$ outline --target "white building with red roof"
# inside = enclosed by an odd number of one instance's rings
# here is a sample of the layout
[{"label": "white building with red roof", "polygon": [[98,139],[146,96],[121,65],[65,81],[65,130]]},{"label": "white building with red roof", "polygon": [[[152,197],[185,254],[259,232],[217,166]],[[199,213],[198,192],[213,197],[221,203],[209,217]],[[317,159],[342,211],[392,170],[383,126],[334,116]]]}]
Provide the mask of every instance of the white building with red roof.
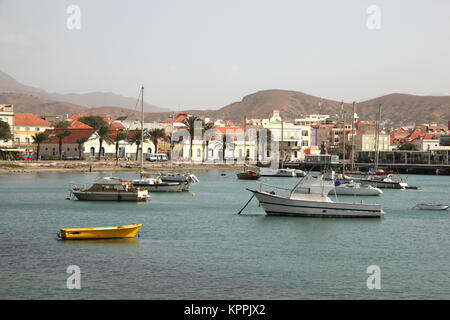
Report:
[{"label": "white building with red roof", "polygon": [[33,143],[32,136],[38,133],[42,133],[46,130],[51,128],[51,124],[47,121],[42,119],[35,115],[30,113],[16,113],[14,117],[14,143],[16,147],[30,147]]}]

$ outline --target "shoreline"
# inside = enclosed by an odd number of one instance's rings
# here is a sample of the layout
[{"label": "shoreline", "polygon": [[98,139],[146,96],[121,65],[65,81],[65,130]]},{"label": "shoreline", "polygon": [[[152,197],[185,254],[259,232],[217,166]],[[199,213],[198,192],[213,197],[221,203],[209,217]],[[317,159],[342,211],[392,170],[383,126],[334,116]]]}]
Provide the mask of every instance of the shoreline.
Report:
[{"label": "shoreline", "polygon": [[[100,161],[56,160],[54,161],[41,161],[37,162],[25,161],[0,161],[0,174],[8,174],[30,172],[105,172],[109,171],[116,172],[135,172],[140,170],[140,161],[119,161],[118,165],[115,161]],[[148,162],[144,164],[144,171],[184,171],[189,172],[217,170],[238,170],[243,168],[243,164],[236,164],[194,163],[172,164],[169,162]]]}]

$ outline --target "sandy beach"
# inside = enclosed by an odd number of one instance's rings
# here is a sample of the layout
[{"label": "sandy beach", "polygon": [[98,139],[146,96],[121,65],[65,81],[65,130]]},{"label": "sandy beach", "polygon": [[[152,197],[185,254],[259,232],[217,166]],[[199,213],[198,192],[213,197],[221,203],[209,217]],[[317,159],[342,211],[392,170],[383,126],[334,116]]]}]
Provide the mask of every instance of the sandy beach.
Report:
[{"label": "sandy beach", "polygon": [[[118,164],[115,160],[85,161],[69,160],[67,161],[0,161],[0,174],[5,174],[23,172],[91,172],[112,171],[131,172],[140,170],[140,161],[119,161]],[[179,170],[193,172],[197,171],[216,170],[237,170],[242,168],[242,164],[231,164],[197,163],[183,163],[171,165],[171,162],[144,162],[144,170],[149,172],[156,171],[160,171]]]}]

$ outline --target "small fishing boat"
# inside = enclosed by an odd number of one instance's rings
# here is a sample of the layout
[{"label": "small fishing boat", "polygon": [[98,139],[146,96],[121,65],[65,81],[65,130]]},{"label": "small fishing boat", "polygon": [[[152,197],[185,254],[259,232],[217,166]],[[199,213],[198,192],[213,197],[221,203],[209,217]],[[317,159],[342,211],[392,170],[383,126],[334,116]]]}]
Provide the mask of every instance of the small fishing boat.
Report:
[{"label": "small fishing boat", "polygon": [[184,191],[185,186],[185,182],[163,182],[160,176],[153,178],[148,178],[142,177],[141,179],[131,180],[134,187],[145,189],[149,192],[179,192]]},{"label": "small fishing boat", "polygon": [[260,174],[254,171],[250,170],[246,170],[241,172],[236,173],[238,179],[243,180],[256,180],[260,178],[261,176]]},{"label": "small fishing boat", "polygon": [[263,191],[261,186],[259,191],[247,189],[252,192],[257,198],[264,209],[267,215],[272,216],[315,217],[320,217],[345,218],[349,217],[368,218],[378,218],[383,217],[384,212],[379,204],[371,204],[357,203],[333,202],[327,195],[334,187],[334,182],[323,179],[323,175],[316,177],[307,174],[293,189],[287,189],[274,186],[270,186],[278,189],[289,190],[290,192],[289,196],[276,195],[274,191],[269,192]]},{"label": "small fishing boat", "polygon": [[339,183],[337,182],[341,180],[337,180],[335,184],[335,186],[334,190],[330,190],[329,195],[333,195],[335,193],[338,195],[346,195],[371,196],[378,196],[384,193],[383,192],[383,191],[370,185],[362,185],[358,183]]},{"label": "small fishing boat", "polygon": [[440,204],[422,203],[415,206],[415,208],[422,210],[439,210],[437,211],[447,210],[449,207],[449,205]]},{"label": "small fishing boat", "polygon": [[162,181],[165,182],[181,182],[183,185],[182,191],[189,191],[190,184],[199,183],[199,180],[196,175],[188,173],[172,172],[162,172],[158,175],[160,176]]},{"label": "small fishing boat", "polygon": [[297,177],[297,174],[296,170],[292,169],[286,169],[282,168],[278,169],[266,168],[260,168],[260,175],[266,177]]},{"label": "small fishing boat", "polygon": [[400,181],[393,179],[391,173],[386,175],[372,175],[357,177],[359,176],[344,176],[346,180],[353,180],[363,185],[370,185],[376,188],[397,189],[404,189],[408,188],[408,183],[400,178]]},{"label": "small fishing boat", "polygon": [[96,181],[95,181],[91,187],[79,187],[75,185],[72,185],[71,192],[78,200],[97,201],[146,201],[148,198],[148,191],[134,186],[129,180],[113,177],[105,177]]},{"label": "small fishing boat", "polygon": [[60,239],[68,240],[87,239],[102,239],[125,238],[132,238],[136,236],[142,225],[143,224],[134,224],[130,225],[106,227],[82,228],[68,228],[60,229],[60,232],[57,234]]}]

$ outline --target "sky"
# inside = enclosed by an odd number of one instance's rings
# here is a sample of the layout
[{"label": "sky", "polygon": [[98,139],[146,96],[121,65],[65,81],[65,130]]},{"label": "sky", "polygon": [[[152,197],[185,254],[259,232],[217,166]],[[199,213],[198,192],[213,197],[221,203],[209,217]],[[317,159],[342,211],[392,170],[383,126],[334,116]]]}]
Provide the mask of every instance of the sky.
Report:
[{"label": "sky", "polygon": [[[316,96],[341,101],[362,101],[395,92],[422,95],[450,95],[450,1],[378,0],[305,1],[299,0],[87,0],[0,0],[0,69],[22,83],[57,93],[84,93],[96,91],[111,92],[130,97],[138,97],[141,84],[145,87],[146,101],[154,105],[175,110],[186,109],[216,109],[240,100],[245,96],[260,90],[273,89],[295,90]],[[72,4],[79,8],[79,19],[74,19],[73,11],[67,11]]]}]

